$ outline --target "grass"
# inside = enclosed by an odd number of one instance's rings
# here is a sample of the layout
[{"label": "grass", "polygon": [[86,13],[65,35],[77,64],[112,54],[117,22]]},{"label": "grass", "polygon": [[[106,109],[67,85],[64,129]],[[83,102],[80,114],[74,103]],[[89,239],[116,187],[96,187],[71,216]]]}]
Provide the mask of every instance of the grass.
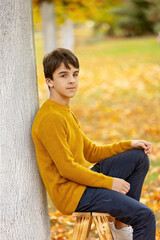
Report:
[{"label": "grass", "polygon": [[145,184],[152,184],[156,183],[159,176],[160,168],[160,162],[159,160],[153,161],[151,159],[150,164],[150,168],[151,170],[149,172],[147,177],[145,181]]},{"label": "grass", "polygon": [[84,59],[89,59],[93,57],[103,58],[110,57],[115,58],[119,57],[123,57],[125,58],[129,56],[131,53],[132,59],[136,58],[136,61],[141,62],[147,61],[151,63],[159,63],[160,45],[158,42],[158,40],[157,36],[152,36],[137,38],[138,37],[132,38],[125,38],[127,39],[119,38],[115,38],[107,37],[102,39],[104,40],[96,41],[96,39],[92,31],[86,27],[82,26],[82,28],[77,29],[76,34],[76,42],[78,42],[78,45],[76,49],[75,49],[77,54]]}]

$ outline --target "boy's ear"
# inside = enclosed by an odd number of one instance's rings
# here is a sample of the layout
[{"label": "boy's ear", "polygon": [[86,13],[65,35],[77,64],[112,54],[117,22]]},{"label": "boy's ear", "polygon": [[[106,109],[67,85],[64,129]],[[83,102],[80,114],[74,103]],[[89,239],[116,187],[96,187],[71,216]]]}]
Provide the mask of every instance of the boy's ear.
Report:
[{"label": "boy's ear", "polygon": [[54,86],[53,81],[52,79],[48,78],[45,79],[47,85],[50,87],[53,87]]}]

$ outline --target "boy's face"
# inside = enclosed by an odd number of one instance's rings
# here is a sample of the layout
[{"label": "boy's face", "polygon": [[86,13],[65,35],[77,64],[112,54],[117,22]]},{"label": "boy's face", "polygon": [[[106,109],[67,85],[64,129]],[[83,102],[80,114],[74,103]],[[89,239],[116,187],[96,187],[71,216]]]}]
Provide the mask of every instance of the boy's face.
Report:
[{"label": "boy's face", "polygon": [[63,63],[62,63],[59,68],[57,68],[55,72],[53,74],[53,81],[49,81],[50,85],[47,83],[50,87],[50,97],[56,100],[57,100],[63,104],[68,102],[70,98],[74,97],[78,88],[78,81],[79,69],[76,68],[70,64],[69,65],[70,69],[67,69]]}]

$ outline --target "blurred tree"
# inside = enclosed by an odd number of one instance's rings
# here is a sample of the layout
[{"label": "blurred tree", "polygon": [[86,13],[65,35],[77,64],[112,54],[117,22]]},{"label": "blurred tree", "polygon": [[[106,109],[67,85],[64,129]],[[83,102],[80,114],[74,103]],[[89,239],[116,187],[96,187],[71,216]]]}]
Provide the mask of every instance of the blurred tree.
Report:
[{"label": "blurred tree", "polygon": [[149,8],[145,10],[145,14],[146,14],[148,20],[152,23],[152,28],[153,26],[154,33],[156,33],[160,32],[160,0],[148,0],[149,3],[150,1],[150,6]]},{"label": "blurred tree", "polygon": [[[39,23],[40,19],[40,12],[41,12],[42,20],[43,24],[44,40],[45,53],[47,53],[51,51],[57,47],[57,36],[56,32],[57,28],[57,24],[61,26],[62,35],[61,33],[62,40],[61,43],[62,47],[69,48],[67,49],[73,50],[74,46],[74,26],[73,22],[69,19],[64,8],[62,12],[63,3],[64,5],[63,0],[58,1],[54,0],[33,0],[35,19],[36,24]],[[39,12],[38,10],[38,6],[39,6],[41,11]],[[57,5],[56,10],[55,9],[55,5]]]},{"label": "blurred tree", "polygon": [[111,12],[117,15],[122,16],[118,19],[117,24],[117,26],[122,29],[125,36],[139,36],[145,34],[152,34],[158,31],[158,27],[160,22],[160,0],[124,0],[123,5],[112,10]]},{"label": "blurred tree", "polygon": [[[46,14],[47,11],[53,9],[50,4],[54,4],[55,8],[54,15],[56,15],[56,21],[58,26],[62,25],[61,26],[62,35],[62,47],[67,47],[73,50],[74,38],[74,23],[80,23],[84,22],[88,20],[92,20],[95,24],[94,23],[94,28],[96,33],[101,32],[104,34],[108,33],[112,34],[114,25],[117,16],[110,13],[110,10],[121,3],[121,0],[94,0],[90,1],[82,0],[33,0],[35,8],[35,13],[38,20],[39,16],[37,6],[38,5],[42,6],[43,4],[48,5],[48,9],[43,11],[45,12],[42,16],[43,25],[44,26],[45,41],[45,45],[50,44],[47,41],[49,34],[47,36],[47,28],[47,23],[46,19],[55,25],[54,29],[56,29],[55,18],[55,16],[51,18],[51,14]],[[54,32],[54,38],[56,41],[56,30]],[[49,39],[53,39],[53,36],[50,35]],[[47,46],[44,48],[47,49]],[[52,49],[55,47],[51,47]],[[47,50],[44,51],[47,52]]]},{"label": "blurred tree", "polygon": [[69,50],[74,51],[75,38],[74,29],[74,25],[73,21],[68,18],[67,18],[64,23],[63,23],[61,27],[61,31],[62,35],[61,34],[62,42],[62,47],[64,48],[71,49]]},{"label": "blurred tree", "polygon": [[55,8],[54,3],[51,1],[41,1],[40,6],[41,13],[43,25],[44,39],[44,43],[45,53],[48,53],[52,51],[57,47],[56,29],[56,23]]},{"label": "blurred tree", "polygon": [[108,0],[102,0],[100,5],[98,6],[98,10],[97,12],[92,19],[94,22],[94,26],[95,32],[100,33],[103,35],[114,35],[114,30],[115,24],[117,20],[118,17],[116,15],[112,14],[112,9],[113,9],[118,6],[121,6],[122,2],[122,0],[114,0],[116,1]]},{"label": "blurred tree", "polygon": [[88,20],[92,20],[95,24],[94,24],[96,33],[98,31],[103,31],[105,35],[107,33],[112,33],[114,24],[117,17],[111,13],[110,12],[111,9],[116,6],[121,4],[121,0],[94,0],[90,1],[82,0],[55,0],[56,10],[57,15],[58,19],[58,23],[63,23],[66,19],[67,18],[71,19],[72,21],[76,23],[80,23],[84,22]]},{"label": "blurred tree", "polygon": [[[33,4],[35,9],[37,9],[37,5],[38,7],[39,5],[42,18],[42,22],[44,35],[44,49],[45,53],[49,53],[50,52],[57,47],[56,29],[56,21],[55,12],[55,8],[54,4],[52,0],[33,0]],[[39,14],[37,14],[37,17],[39,17]]]}]

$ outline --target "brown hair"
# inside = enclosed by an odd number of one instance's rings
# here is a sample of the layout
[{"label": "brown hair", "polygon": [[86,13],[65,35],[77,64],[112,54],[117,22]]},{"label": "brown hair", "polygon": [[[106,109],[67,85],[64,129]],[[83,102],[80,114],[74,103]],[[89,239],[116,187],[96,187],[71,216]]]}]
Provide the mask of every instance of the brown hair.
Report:
[{"label": "brown hair", "polygon": [[[64,63],[65,67],[69,69],[70,69],[69,64],[70,64],[76,68],[80,69],[79,68],[79,62],[77,58],[69,49],[62,48],[58,48],[56,49],[50,53],[46,54],[43,59],[43,63],[44,71],[45,78],[51,78],[49,79],[53,80],[53,73],[54,73],[56,69],[60,67],[61,63]],[[48,88],[50,89],[49,85]]]}]

